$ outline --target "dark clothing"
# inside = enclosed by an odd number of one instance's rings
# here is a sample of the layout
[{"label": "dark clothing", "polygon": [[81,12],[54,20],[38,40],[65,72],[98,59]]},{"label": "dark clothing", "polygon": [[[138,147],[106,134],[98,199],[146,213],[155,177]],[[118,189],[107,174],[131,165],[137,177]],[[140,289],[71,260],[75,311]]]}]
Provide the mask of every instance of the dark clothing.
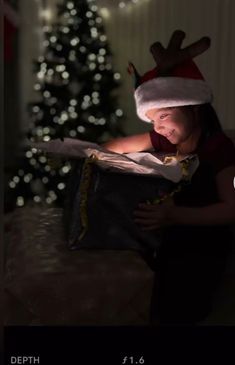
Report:
[{"label": "dark clothing", "polygon": [[[192,179],[191,184],[183,191],[175,196],[175,201],[176,205],[187,206],[204,206],[218,202],[217,189],[216,190],[215,178],[217,173],[228,166],[235,165],[235,148],[231,140],[222,132],[220,132],[208,137],[204,136],[199,140],[199,144],[196,150],[192,152],[198,155],[200,164]],[[176,153],[176,146],[172,144],[164,137],[160,135],[153,130],[150,133],[152,144],[156,152],[171,153]]]},{"label": "dark clothing", "polygon": [[[232,236],[228,227],[224,226],[194,226],[182,225],[166,228],[163,233],[163,243],[155,260],[149,261],[150,265],[156,272],[151,308],[151,320],[153,324],[156,320],[161,324],[193,324],[205,318],[210,310],[214,290],[217,286],[225,265],[232,240]],[[205,206],[219,202],[216,186],[216,174],[228,166],[235,165],[235,148],[232,142],[222,131],[211,136],[201,138],[197,149],[192,152],[198,155],[200,164],[189,185],[186,185],[182,191],[175,195],[174,199],[176,206]],[[152,131],[150,135],[155,152],[176,153],[176,146],[171,144],[166,138]]]},{"label": "dark clothing", "polygon": [[230,250],[231,236],[227,230],[220,227],[186,227],[179,226],[165,232],[161,248],[153,265],[156,272],[151,305],[151,320],[154,324],[157,318],[160,324],[193,324],[200,320],[203,320],[210,312],[212,301],[214,291],[218,285],[222,273],[225,267],[227,256]]}]

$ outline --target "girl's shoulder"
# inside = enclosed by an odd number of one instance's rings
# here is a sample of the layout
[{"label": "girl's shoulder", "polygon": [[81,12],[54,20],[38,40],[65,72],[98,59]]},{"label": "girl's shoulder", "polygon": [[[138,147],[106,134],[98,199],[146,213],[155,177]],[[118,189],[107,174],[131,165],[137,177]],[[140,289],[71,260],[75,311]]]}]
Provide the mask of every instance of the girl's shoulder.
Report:
[{"label": "girl's shoulder", "polygon": [[233,142],[222,130],[218,132],[213,134],[207,137],[204,141],[200,147],[198,151],[199,159],[207,161],[212,165],[216,173],[225,168],[231,165],[235,165],[235,146]]},{"label": "girl's shoulder", "polygon": [[231,152],[235,152],[235,146],[233,142],[223,131],[220,131],[208,136],[207,136],[204,140],[200,149],[209,153],[210,152],[215,152],[220,153],[223,152],[219,149],[221,148],[225,148],[228,152],[228,150]]}]

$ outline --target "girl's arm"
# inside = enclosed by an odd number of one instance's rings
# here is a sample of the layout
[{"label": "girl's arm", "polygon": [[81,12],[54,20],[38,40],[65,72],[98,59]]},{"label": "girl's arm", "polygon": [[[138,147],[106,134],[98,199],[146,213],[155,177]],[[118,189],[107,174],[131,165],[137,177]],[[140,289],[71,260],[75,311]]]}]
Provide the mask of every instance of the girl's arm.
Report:
[{"label": "girl's arm", "polygon": [[162,226],[181,224],[179,225],[227,225],[235,223],[235,190],[234,186],[235,166],[229,166],[218,173],[216,177],[216,181],[220,202],[215,204],[204,207],[179,207],[170,202],[162,205],[154,205],[140,204],[139,208],[134,213],[136,223],[140,224],[144,230],[151,230],[160,228]]},{"label": "girl's arm", "polygon": [[174,224],[204,225],[235,224],[235,189],[234,185],[235,171],[235,166],[231,166],[222,170],[217,174],[216,179],[217,188],[220,201],[219,203],[203,207],[196,208],[180,207],[175,206],[168,210],[169,216],[169,221]]},{"label": "girl's arm", "polygon": [[114,139],[104,144],[101,146],[110,151],[122,154],[127,153],[143,151],[151,150],[153,148],[152,145],[149,132],[147,133],[131,136],[119,138]]}]

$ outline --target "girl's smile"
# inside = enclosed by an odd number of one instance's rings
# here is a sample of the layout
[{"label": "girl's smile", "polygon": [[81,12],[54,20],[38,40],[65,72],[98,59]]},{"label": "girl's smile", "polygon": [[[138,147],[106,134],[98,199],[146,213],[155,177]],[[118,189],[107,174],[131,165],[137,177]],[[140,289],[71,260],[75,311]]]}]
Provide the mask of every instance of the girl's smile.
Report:
[{"label": "girl's smile", "polygon": [[167,134],[164,134],[162,135],[168,139],[170,139],[173,134],[174,134],[174,130],[171,131],[171,132]]}]

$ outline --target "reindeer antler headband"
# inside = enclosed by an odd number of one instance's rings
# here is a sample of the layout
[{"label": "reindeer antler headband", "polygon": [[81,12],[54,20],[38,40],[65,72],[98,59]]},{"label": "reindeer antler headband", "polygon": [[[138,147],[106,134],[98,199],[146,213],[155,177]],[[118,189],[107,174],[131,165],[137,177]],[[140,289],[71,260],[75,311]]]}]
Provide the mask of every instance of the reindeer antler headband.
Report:
[{"label": "reindeer antler headband", "polygon": [[200,71],[192,59],[198,55],[206,51],[210,45],[210,38],[204,37],[190,45],[182,49],[180,48],[185,35],[184,31],[176,30],[172,35],[170,40],[166,49],[162,46],[160,42],[156,42],[149,48],[157,65],[155,68],[140,76],[133,63],[129,62],[128,72],[134,75],[135,81],[135,92],[134,94],[136,103],[137,113],[140,118],[145,121],[149,121],[145,114],[147,110],[154,108],[159,108],[188,105],[194,105],[206,103],[212,101],[212,93],[209,87],[205,81]]}]

